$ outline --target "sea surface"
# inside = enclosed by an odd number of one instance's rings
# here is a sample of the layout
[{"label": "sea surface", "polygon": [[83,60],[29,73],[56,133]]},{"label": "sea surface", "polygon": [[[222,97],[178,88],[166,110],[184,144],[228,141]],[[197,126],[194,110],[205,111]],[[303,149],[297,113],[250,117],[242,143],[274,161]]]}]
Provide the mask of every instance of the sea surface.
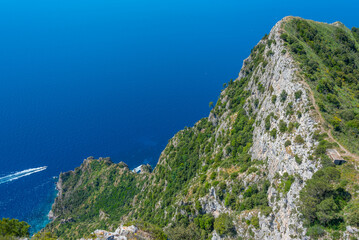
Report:
[{"label": "sea surface", "polygon": [[292,15],[327,22],[341,21],[349,27],[359,26],[357,1],[250,1],[228,0],[33,0],[2,0],[0,7],[0,217],[17,218],[31,223],[33,233],[48,223],[47,215],[56,194],[55,187],[56,177],[61,172],[68,171],[80,165],[85,157],[110,157],[115,162],[124,161],[132,168],[144,163],[155,165],[161,152],[171,137],[179,130],[192,125],[201,118],[209,114],[209,101],[216,101],[224,83],[237,77],[243,61],[249,54],[251,49],[275,23],[285,16]]}]

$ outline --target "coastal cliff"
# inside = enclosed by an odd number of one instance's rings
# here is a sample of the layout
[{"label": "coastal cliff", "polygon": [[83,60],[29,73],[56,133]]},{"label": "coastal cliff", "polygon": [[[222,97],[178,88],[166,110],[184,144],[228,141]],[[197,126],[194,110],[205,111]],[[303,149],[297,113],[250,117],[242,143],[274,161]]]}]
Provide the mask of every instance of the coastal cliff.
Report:
[{"label": "coastal cliff", "polygon": [[[359,31],[355,28],[349,30],[342,23],[326,24],[293,17],[286,17],[275,25],[271,31],[252,49],[251,54],[244,62],[238,78],[226,84],[208,118],[203,118],[192,127],[180,131],[171,139],[162,153],[154,170],[147,166],[139,173],[131,171],[125,163],[112,163],[109,158],[95,159],[91,157],[85,160],[82,165],[74,170],[60,175],[57,186],[59,193],[52,208],[53,221],[44,229],[63,239],[96,238],[99,228],[114,233],[121,225],[132,226],[146,232],[142,239],[287,239],[307,239],[312,238],[349,239],[359,236],[358,164],[359,128]],[[337,166],[327,154],[328,149],[336,150],[346,163]],[[112,239],[123,237],[111,235]]]}]

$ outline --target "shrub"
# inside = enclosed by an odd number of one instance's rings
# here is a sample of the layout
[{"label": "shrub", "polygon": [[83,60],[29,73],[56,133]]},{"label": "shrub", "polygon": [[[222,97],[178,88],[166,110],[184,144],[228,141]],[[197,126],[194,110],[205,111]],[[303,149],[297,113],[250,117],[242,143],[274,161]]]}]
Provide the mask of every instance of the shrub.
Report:
[{"label": "shrub", "polygon": [[206,174],[204,174],[200,176],[200,182],[203,183],[205,182],[207,177]]},{"label": "shrub", "polygon": [[217,173],[216,172],[212,172],[210,176],[210,179],[213,180],[217,177]]},{"label": "shrub", "polygon": [[292,131],[294,127],[294,123],[292,122],[291,121],[288,125],[288,132],[292,132]]},{"label": "shrub", "polygon": [[250,185],[244,192],[243,195],[244,200],[240,203],[239,210],[249,210],[259,206],[262,208],[264,208],[268,207],[268,203],[267,192],[270,185],[270,181],[264,181],[261,186],[261,189],[259,189],[257,184]]},{"label": "shrub", "polygon": [[215,219],[214,224],[214,228],[218,234],[223,235],[234,235],[235,231],[234,225],[233,224],[232,219],[228,214],[224,213],[223,212],[220,216]]},{"label": "shrub", "polygon": [[214,186],[214,187],[218,185],[219,183],[219,181],[213,181],[212,186]]},{"label": "shrub", "polygon": [[282,120],[280,120],[279,127],[280,132],[284,133],[285,132],[287,131],[287,124]]},{"label": "shrub", "polygon": [[280,100],[281,102],[285,102],[287,98],[288,95],[286,91],[284,90],[283,90],[280,95]]},{"label": "shrub", "polygon": [[258,216],[253,216],[250,221],[250,222],[257,230],[259,227],[259,220]]},{"label": "shrub", "polygon": [[286,108],[286,115],[293,115],[294,113],[293,106],[293,102],[289,102]]},{"label": "shrub", "polygon": [[305,186],[300,193],[300,198],[301,204],[300,209],[305,219],[306,225],[312,225],[316,223],[326,226],[332,226],[339,225],[343,220],[339,213],[340,211],[350,199],[351,195],[342,188],[337,188],[335,187],[340,181],[341,172],[334,167],[325,167],[316,172],[311,179],[308,180]]},{"label": "shrub", "polygon": [[268,206],[263,206],[265,207],[261,207],[261,213],[265,216],[270,216],[268,215],[272,212],[272,208]]},{"label": "shrub", "polygon": [[[195,224],[196,223],[191,223],[188,227],[181,225],[177,225],[174,227],[167,229],[167,232],[166,232],[170,240],[184,240],[197,239],[201,239],[201,235],[199,230]],[[163,238],[166,239],[168,238]]]},{"label": "shrub", "polygon": [[325,112],[326,112],[325,104],[320,100],[318,100],[317,103],[318,106],[320,111]]},{"label": "shrub", "polygon": [[25,222],[20,222],[19,220],[15,219],[2,218],[4,219],[0,220],[0,236],[11,237],[28,237],[29,235],[29,231],[30,225]]},{"label": "shrub", "polygon": [[255,99],[254,104],[256,108],[258,107],[259,103],[259,99]]},{"label": "shrub", "polygon": [[194,223],[201,229],[205,230],[212,233],[214,224],[214,219],[213,215],[209,214],[205,214],[203,215],[199,215],[198,217],[194,218]]},{"label": "shrub", "polygon": [[302,117],[302,113],[299,111],[297,111],[297,115],[299,119],[300,118]]},{"label": "shrub", "polygon": [[344,120],[349,121],[354,119],[356,115],[353,109],[348,109],[341,111],[340,115]]},{"label": "shrub", "polygon": [[301,166],[302,160],[298,155],[295,155],[295,160],[299,166],[300,164]]},{"label": "shrub", "polygon": [[352,203],[348,205],[346,210],[347,214],[345,217],[346,221],[351,225],[354,226],[359,227],[359,201]]},{"label": "shrub", "polygon": [[271,84],[269,88],[270,93],[272,93],[274,90],[273,86]]},{"label": "shrub", "polygon": [[269,51],[268,51],[266,55],[268,56],[266,57],[269,57],[273,55],[275,53],[271,50]]},{"label": "shrub", "polygon": [[283,182],[281,184],[282,191],[285,193],[289,192],[290,189],[292,184],[295,180],[294,176],[290,175],[287,174],[289,173],[285,173],[283,176]]},{"label": "shrub", "polygon": [[320,80],[319,81],[317,87],[317,91],[320,93],[325,93],[323,94],[332,93],[334,92],[334,83],[330,81],[327,79],[322,79]]},{"label": "shrub", "polygon": [[302,91],[300,90],[298,91],[296,91],[295,94],[295,98],[297,101],[300,97],[301,99],[302,93]]},{"label": "shrub", "polygon": [[271,130],[270,135],[271,137],[276,138],[277,133],[277,129],[275,128]]},{"label": "shrub", "polygon": [[265,88],[262,83],[259,82],[258,85],[258,91],[262,93],[265,91]]},{"label": "shrub", "polygon": [[225,198],[224,204],[226,207],[230,207],[233,208],[235,204],[235,199],[234,195],[227,193],[226,197]]},{"label": "shrub", "polygon": [[238,172],[235,172],[231,174],[231,179],[233,180],[237,178],[238,176]]},{"label": "shrub", "polygon": [[311,237],[316,239],[320,237],[325,235],[325,231],[324,230],[321,226],[317,225],[310,227],[307,231],[307,235]]},{"label": "shrub", "polygon": [[342,120],[339,118],[335,116],[330,120],[331,125],[332,124],[335,131],[341,131],[341,124]]},{"label": "shrub", "polygon": [[324,140],[321,140],[318,145],[314,153],[315,153],[315,155],[319,156],[325,154],[327,149],[328,149],[330,145],[328,141]]},{"label": "shrub", "polygon": [[226,189],[227,186],[225,182],[220,182],[219,185],[220,190],[222,190],[222,191]]},{"label": "shrub", "polygon": [[346,125],[349,127],[354,128],[359,130],[359,120],[355,119],[354,120],[348,121]]},{"label": "shrub", "polygon": [[284,145],[286,146],[284,147],[287,147],[291,145],[291,141],[289,140],[287,140]]},{"label": "shrub", "polygon": [[297,135],[295,139],[295,143],[300,144],[304,144],[305,141],[304,140],[301,135]]},{"label": "shrub", "polygon": [[[33,235],[31,239],[34,240],[55,240],[57,239],[52,233],[48,232],[40,232]],[[88,238],[96,238],[96,235],[92,234],[93,235],[88,236]]]},{"label": "shrub", "polygon": [[268,115],[265,120],[265,129],[268,131],[270,129],[271,125],[271,117],[272,116]]},{"label": "shrub", "polygon": [[248,174],[250,174],[257,171],[258,169],[255,167],[250,167],[248,170]]},{"label": "shrub", "polygon": [[321,224],[326,226],[330,222],[337,219],[339,217],[337,213],[339,211],[339,207],[336,203],[333,198],[333,196],[327,198],[322,201],[321,201],[319,205],[317,205],[317,210],[316,214],[317,218]]},{"label": "shrub", "polygon": [[338,108],[340,107],[340,103],[337,97],[333,94],[328,94],[327,96],[327,100]]},{"label": "shrub", "polygon": [[271,100],[273,104],[275,104],[277,99],[277,96],[276,95],[272,95]]}]

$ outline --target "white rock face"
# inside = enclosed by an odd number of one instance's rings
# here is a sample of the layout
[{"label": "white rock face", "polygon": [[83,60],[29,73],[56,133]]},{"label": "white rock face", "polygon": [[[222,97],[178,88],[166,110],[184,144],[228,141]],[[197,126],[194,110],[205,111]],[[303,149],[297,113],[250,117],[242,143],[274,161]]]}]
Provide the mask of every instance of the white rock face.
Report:
[{"label": "white rock face", "polygon": [[[313,117],[315,113],[310,109],[311,103],[305,86],[301,83],[299,78],[296,73],[297,69],[292,58],[288,53],[284,53],[285,49],[280,38],[280,30],[282,21],[276,24],[269,35],[269,39],[273,39],[277,42],[271,45],[271,49],[266,48],[265,53],[271,50],[274,54],[267,58],[268,63],[263,74],[257,79],[266,89],[262,95],[254,86],[255,82],[252,80],[249,88],[253,91],[251,99],[259,99],[260,104],[260,109],[256,110],[257,115],[261,117],[263,121],[255,129],[253,135],[253,145],[250,151],[253,159],[266,161],[268,173],[268,178],[272,184],[276,180],[274,175],[281,175],[286,172],[290,175],[296,175],[301,177],[304,181],[312,177],[313,173],[320,167],[318,163],[308,159],[317,143],[311,136],[318,128],[319,123]],[[268,192],[268,199],[270,200],[277,196],[281,197],[279,201],[271,201],[270,204],[273,209],[273,215],[267,218],[260,218],[261,229],[257,231],[255,235],[257,239],[304,239],[301,221],[298,218],[297,203],[299,193],[303,186],[303,184],[297,177],[290,190],[287,194],[279,194],[276,189],[271,186]],[[297,122],[301,125],[290,133],[287,132],[283,133],[279,132],[279,123],[282,119],[287,124]],[[277,137],[273,138],[265,127],[265,118],[272,113],[277,119],[271,118],[271,129],[277,128]],[[287,114],[287,105],[292,101],[294,114],[292,115]],[[295,139],[298,134],[305,140],[303,144],[296,143]],[[269,88],[273,90],[272,94],[278,96],[276,101],[273,105]],[[280,96],[284,90],[288,95],[284,102],[280,101]],[[295,92],[301,91],[303,95],[298,99],[295,98]],[[296,154],[303,162],[299,165],[295,160]],[[286,148],[284,144],[287,140],[291,141],[291,145]],[[301,117],[296,116],[298,111],[301,113]]]},{"label": "white rock face", "polygon": [[[268,198],[270,202],[273,212],[269,217],[265,218],[260,215],[260,229],[255,232],[255,239],[305,239],[302,223],[299,218],[297,202],[300,191],[304,185],[302,182],[312,177],[313,173],[320,167],[318,163],[308,159],[318,143],[312,138],[312,134],[318,129],[319,122],[314,119],[315,112],[310,108],[311,104],[305,85],[301,83],[294,61],[286,51],[283,42],[280,38],[280,28],[283,20],[275,25],[269,35],[269,39],[275,40],[276,44],[272,43],[270,48],[267,46],[264,54],[267,58],[268,64],[259,76],[258,81],[267,89],[262,93],[258,90],[253,79],[249,85],[249,89],[252,91],[251,100],[259,99],[260,107],[254,111],[262,122],[255,129],[253,133],[253,145],[250,151],[252,159],[265,160],[268,174],[267,176],[271,184],[268,193]],[[297,177],[287,194],[280,193],[272,186],[276,180],[275,175],[280,176],[285,173],[291,175],[300,176],[301,180]],[[284,122],[288,125],[295,122],[299,123],[299,128],[294,128],[291,133],[287,132],[281,133],[279,129],[280,120]],[[271,129],[276,128],[277,132],[276,138],[272,137],[265,127],[265,119],[271,114],[276,117],[271,117]],[[284,90],[288,95],[284,103],[280,99],[280,95]],[[296,143],[295,139],[299,135],[304,139],[304,143]],[[289,103],[292,103],[292,107],[293,115],[287,113]],[[294,93],[301,90],[302,94],[297,100]],[[302,161],[299,165],[296,161],[294,156],[298,156]],[[277,96],[277,100],[273,104],[272,99],[273,94]],[[292,144],[285,148],[285,143],[288,139]],[[273,52],[271,56],[266,54],[269,51]],[[301,117],[298,117],[297,111],[301,113]]]},{"label": "white rock face", "polygon": [[96,237],[95,240],[125,240],[129,239],[130,235],[137,233],[138,229],[138,228],[132,225],[130,226],[122,226],[122,225],[118,228],[117,228],[115,232],[110,232],[103,230],[95,230],[93,234],[97,236]]},{"label": "white rock face", "polygon": [[[275,24],[268,37],[273,42],[269,45],[261,39],[261,43],[267,44],[263,55],[268,64],[264,67],[262,63],[252,76],[247,88],[251,93],[245,106],[245,110],[253,109],[253,114],[257,114],[253,138],[253,144],[249,152],[254,159],[263,161],[267,178],[271,185],[268,191],[269,204],[273,211],[267,218],[257,212],[243,213],[237,218],[250,220],[254,215],[259,217],[259,228],[250,227],[251,235],[247,225],[236,224],[237,235],[247,239],[266,239],[270,240],[295,239],[309,239],[305,235],[305,230],[299,216],[298,206],[299,192],[303,187],[306,180],[310,179],[320,166],[319,162],[309,159],[318,143],[312,137],[314,132],[319,129],[319,124],[315,117],[316,113],[312,108],[309,92],[297,74],[297,66],[287,51],[280,37],[281,33],[281,25],[285,19]],[[231,211],[216,200],[215,192],[211,190],[210,194],[200,199],[205,212],[217,215],[221,213]],[[279,178],[285,173],[296,177],[288,193],[279,192],[274,186],[278,185]],[[228,111],[218,118],[211,113],[209,120],[219,127],[217,132],[216,139],[221,131],[230,128]],[[279,126],[281,121],[287,124],[297,122],[296,127],[290,132],[281,132]],[[245,186],[264,177],[249,175],[242,179]],[[271,114],[271,124],[269,132],[265,126],[265,119]],[[287,94],[285,101],[280,101],[280,95],[284,90]],[[247,76],[243,67],[239,75],[239,79]],[[276,139],[270,135],[270,130],[277,129]],[[295,139],[299,134],[304,141],[298,144]],[[244,61],[244,67],[252,61],[251,56]],[[296,99],[295,94],[298,90],[302,92],[301,98]],[[287,114],[290,103],[292,107],[293,114]],[[217,234],[213,234],[213,240],[222,238]],[[277,96],[275,103],[271,102],[273,94]],[[264,87],[264,92],[258,89],[259,83]],[[285,142],[289,140],[291,142],[290,146],[285,147]],[[229,100],[224,96],[222,103]],[[258,106],[253,105],[255,101],[259,102]],[[299,157],[301,161],[296,161],[295,156]],[[301,113],[299,117],[297,112]]]}]

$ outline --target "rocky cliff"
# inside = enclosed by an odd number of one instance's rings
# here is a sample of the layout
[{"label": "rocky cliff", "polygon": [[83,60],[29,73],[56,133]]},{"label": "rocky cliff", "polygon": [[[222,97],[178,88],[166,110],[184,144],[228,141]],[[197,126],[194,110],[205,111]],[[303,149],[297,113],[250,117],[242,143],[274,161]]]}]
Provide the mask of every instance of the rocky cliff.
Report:
[{"label": "rocky cliff", "polygon": [[[287,17],[276,24],[268,35],[264,36],[244,62],[238,78],[227,83],[209,117],[200,120],[194,127],[182,130],[170,140],[153,171],[147,166],[141,173],[130,171],[124,163],[114,164],[108,159],[88,159],[74,171],[60,175],[58,184],[59,194],[53,206],[53,221],[44,229],[66,239],[75,239],[88,236],[97,229],[114,231],[122,224],[129,223],[139,226],[152,226],[146,229],[152,237],[160,239],[268,239],[304,239],[325,237],[334,239],[358,237],[359,218],[357,156],[353,150],[358,144],[359,126],[354,125],[359,121],[358,101],[359,79],[358,69],[359,63],[357,29],[350,30],[338,23],[330,25],[291,17]],[[325,153],[328,148],[336,149],[347,162],[337,167]],[[338,59],[322,52],[332,52]]]}]

